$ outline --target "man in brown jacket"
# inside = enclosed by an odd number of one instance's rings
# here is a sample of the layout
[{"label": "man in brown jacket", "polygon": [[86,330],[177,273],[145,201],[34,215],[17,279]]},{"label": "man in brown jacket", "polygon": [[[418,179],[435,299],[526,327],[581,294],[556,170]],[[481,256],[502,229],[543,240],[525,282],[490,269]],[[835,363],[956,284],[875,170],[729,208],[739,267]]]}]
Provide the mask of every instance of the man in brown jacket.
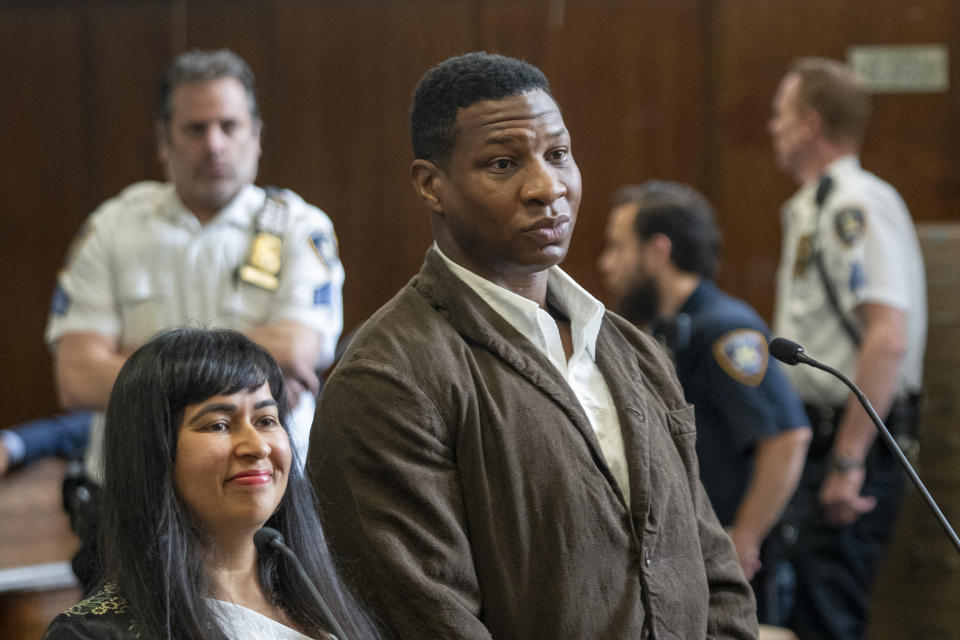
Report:
[{"label": "man in brown jacket", "polygon": [[627,322],[609,312],[556,266],[566,255],[580,200],[580,174],[572,156],[570,137],[543,73],[523,61],[477,52],[444,61],[423,76],[411,109],[414,186],[430,211],[434,241],[420,273],[365,324],[329,380],[318,405],[307,467],[321,500],[324,524],[331,544],[373,609],[398,639],[656,639],[756,638],[755,604],[731,542],[718,523],[698,478],[693,414],[660,347]]}]

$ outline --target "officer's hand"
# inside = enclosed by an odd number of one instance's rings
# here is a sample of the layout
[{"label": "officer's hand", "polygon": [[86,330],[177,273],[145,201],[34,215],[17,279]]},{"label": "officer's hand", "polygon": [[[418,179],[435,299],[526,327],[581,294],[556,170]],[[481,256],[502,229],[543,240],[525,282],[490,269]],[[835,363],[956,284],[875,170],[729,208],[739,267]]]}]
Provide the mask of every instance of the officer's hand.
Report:
[{"label": "officer's hand", "polygon": [[852,523],[863,514],[872,510],[876,505],[876,498],[872,496],[862,496],[861,492],[865,478],[865,470],[861,469],[844,470],[832,470],[827,473],[819,494],[819,499],[826,516],[828,522],[835,525],[847,525]]},{"label": "officer's hand", "polygon": [[315,371],[305,367],[297,367],[292,366],[283,368],[284,378],[286,386],[286,394],[291,409],[295,408],[299,402],[300,396],[305,390],[309,390],[311,394],[315,397],[319,394],[320,386],[320,380]]},{"label": "officer's hand", "polygon": [[745,576],[748,581],[752,579],[756,573],[761,568],[760,553],[760,542],[752,533],[735,528],[731,528],[729,533],[736,549],[739,561]]},{"label": "officer's hand", "polygon": [[300,401],[300,397],[305,388],[298,379],[289,376],[285,376],[285,393],[288,404],[291,410],[295,409]]},{"label": "officer's hand", "polygon": [[300,391],[309,390],[313,396],[318,396],[320,389],[320,379],[314,369],[300,364],[296,364],[282,368],[287,381],[293,381],[299,385]]}]

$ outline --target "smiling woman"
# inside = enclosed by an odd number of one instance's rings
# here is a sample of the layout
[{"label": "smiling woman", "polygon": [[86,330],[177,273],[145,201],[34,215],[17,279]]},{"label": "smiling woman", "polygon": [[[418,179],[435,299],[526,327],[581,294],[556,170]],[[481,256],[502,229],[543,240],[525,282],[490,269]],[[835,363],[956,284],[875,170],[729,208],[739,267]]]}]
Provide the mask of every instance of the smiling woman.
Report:
[{"label": "smiling woman", "polygon": [[44,636],[53,640],[68,638],[330,638],[331,622],[297,582],[296,569],[277,557],[258,554],[252,535],[265,524],[279,531],[304,565],[343,631],[349,638],[377,638],[376,630],[338,579],[316,514],[313,496],[287,432],[288,409],[281,370],[268,352],[241,334],[230,330],[181,329],[159,335],[135,352],[125,364],[116,381],[107,410],[104,461],[106,476],[100,507],[102,563],[105,580],[100,590],[57,618]]},{"label": "smiling woman", "polygon": [[241,543],[248,539],[250,529],[256,530],[264,524],[279,504],[286,488],[291,459],[290,442],[279,418],[277,404],[268,385],[264,383],[257,389],[217,395],[187,407],[179,431],[174,477],[176,492],[187,508],[205,530],[223,542],[235,538]]}]

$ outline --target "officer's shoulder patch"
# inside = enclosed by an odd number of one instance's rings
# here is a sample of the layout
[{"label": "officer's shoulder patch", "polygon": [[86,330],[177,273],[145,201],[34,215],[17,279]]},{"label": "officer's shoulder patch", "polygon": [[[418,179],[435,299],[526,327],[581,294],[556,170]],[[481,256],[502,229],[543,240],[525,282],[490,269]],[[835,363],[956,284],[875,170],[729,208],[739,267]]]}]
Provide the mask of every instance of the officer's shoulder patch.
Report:
[{"label": "officer's shoulder patch", "polygon": [[837,235],[843,244],[851,246],[862,237],[865,231],[866,223],[866,219],[862,207],[858,205],[848,205],[838,209],[834,217],[834,224]]},{"label": "officer's shoulder patch", "polygon": [[749,329],[736,329],[725,334],[715,341],[712,349],[714,357],[723,370],[734,379],[743,384],[753,387],[759,385],[765,374],[768,364],[768,352],[766,338],[760,331]]}]

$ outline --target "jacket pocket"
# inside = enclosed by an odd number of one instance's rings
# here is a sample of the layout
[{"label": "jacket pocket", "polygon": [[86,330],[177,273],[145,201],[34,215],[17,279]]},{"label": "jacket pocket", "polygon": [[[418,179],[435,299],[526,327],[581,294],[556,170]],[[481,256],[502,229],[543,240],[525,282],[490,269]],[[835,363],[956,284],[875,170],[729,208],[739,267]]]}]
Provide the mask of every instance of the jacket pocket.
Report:
[{"label": "jacket pocket", "polygon": [[675,440],[680,437],[696,433],[695,414],[693,405],[689,405],[679,409],[672,410],[667,412],[667,419],[668,428],[672,436]]},{"label": "jacket pocket", "polygon": [[688,405],[687,407],[667,412],[667,423],[672,439],[684,466],[689,484],[693,495],[693,489],[699,481],[699,469],[696,451],[696,432],[695,413],[693,405]]}]

